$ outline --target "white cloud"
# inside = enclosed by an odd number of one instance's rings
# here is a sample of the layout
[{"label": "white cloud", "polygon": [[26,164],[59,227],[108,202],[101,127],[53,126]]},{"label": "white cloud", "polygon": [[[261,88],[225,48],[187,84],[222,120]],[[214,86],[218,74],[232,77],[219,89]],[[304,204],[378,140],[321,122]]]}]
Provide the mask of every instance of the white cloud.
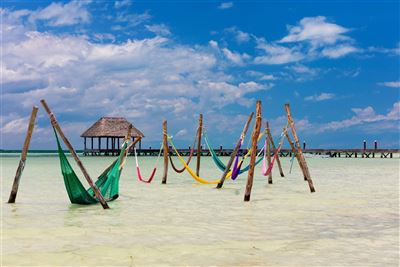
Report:
[{"label": "white cloud", "polygon": [[210,46],[215,49],[219,49],[219,46],[217,41],[211,40],[210,39],[209,44]]},{"label": "white cloud", "polygon": [[81,1],[75,0],[65,4],[59,3],[53,3],[43,9],[38,10],[31,13],[29,17],[29,21],[33,22],[41,20],[45,21],[51,26],[65,26],[72,25],[80,23],[88,23],[90,20],[90,14],[86,7],[91,1]]},{"label": "white cloud", "polygon": [[114,42],[116,41],[116,37],[113,34],[109,33],[96,33],[93,35],[96,41],[109,41]]},{"label": "white cloud", "polygon": [[277,79],[274,75],[266,74],[268,75],[264,75],[260,77],[260,80],[276,80]]},{"label": "white cloud", "polygon": [[326,17],[321,16],[316,17],[308,17],[301,19],[297,26],[288,26],[288,35],[275,42],[268,42],[264,39],[255,37],[257,44],[257,48],[265,51],[262,55],[255,57],[254,62],[257,64],[273,65],[304,61],[305,60],[313,60],[324,57],[331,58],[339,58],[353,53],[363,51],[354,45],[354,40],[346,35],[350,30],[334,23],[328,22]]},{"label": "white cloud", "polygon": [[267,74],[262,72],[257,71],[253,71],[249,70],[251,71],[246,71],[246,73],[248,76],[255,77],[259,80],[267,81],[270,80],[276,80],[277,78],[277,77],[271,74]]},{"label": "white cloud", "polygon": [[229,9],[233,7],[233,2],[222,2],[218,7],[218,9]]},{"label": "white cloud", "polygon": [[400,81],[391,81],[389,82],[383,82],[378,84],[384,86],[389,87],[396,88],[400,88]]},{"label": "white cloud", "polygon": [[188,130],[185,128],[180,130],[175,134],[174,138],[175,137],[183,137],[187,135],[188,134]]},{"label": "white cloud", "polygon": [[309,41],[315,44],[334,44],[341,40],[347,40],[348,36],[342,35],[350,30],[348,29],[336,24],[328,22],[327,21],[326,17],[322,16],[316,17],[306,17],[301,20],[297,26],[289,26],[289,34],[280,40],[281,43],[299,42],[304,41]]},{"label": "white cloud", "polygon": [[125,30],[129,28],[133,28],[138,26],[148,21],[152,18],[152,17],[147,10],[143,13],[135,14],[137,13],[130,13],[127,11],[120,11],[122,12],[118,12],[115,21],[120,24],[118,24],[111,27],[115,30],[121,30],[119,31]]},{"label": "white cloud", "polygon": [[[257,83],[251,79],[234,79],[221,68],[226,62],[221,60],[219,52],[207,46],[190,46],[177,43],[167,38],[159,36],[137,40],[131,40],[121,43],[103,43],[92,40],[84,36],[63,34],[59,35],[49,32],[38,32],[22,27],[12,27],[7,30],[7,39],[3,44],[2,71],[7,72],[7,80],[3,80],[3,103],[7,103],[3,108],[3,117],[16,113],[12,120],[2,121],[1,129],[7,133],[3,138],[10,138],[16,126],[24,124],[23,118],[29,113],[32,105],[37,104],[41,98],[45,98],[56,114],[63,117],[78,118],[81,122],[76,129],[82,129],[100,116],[124,116],[131,120],[137,127],[145,132],[147,142],[159,140],[159,124],[147,122],[166,118],[175,122],[170,131],[175,132],[193,123],[193,114],[203,111],[204,115],[219,113],[226,106],[234,103],[249,108],[255,101],[250,94],[272,88],[272,84]],[[51,131],[47,131],[42,134],[43,143],[52,138]],[[79,131],[72,132],[71,140],[76,144],[79,140]],[[49,125],[45,116],[39,123]],[[217,127],[216,123],[207,122],[210,127]],[[21,81],[25,81],[30,87],[21,86]],[[63,125],[75,123],[62,121]],[[37,136],[33,144],[38,143]],[[219,46],[216,42],[210,45]]]},{"label": "white cloud", "polygon": [[[370,128],[382,129],[382,123],[386,124],[386,122],[393,121],[400,121],[400,102],[395,102],[389,112],[385,115],[376,114],[375,110],[370,106],[363,108],[353,108],[352,111],[355,115],[348,119],[343,120],[339,121],[333,121],[322,125],[318,128],[318,132],[333,131],[341,129],[348,128],[353,126],[364,125],[368,124]],[[389,128],[393,129],[398,129],[400,125],[398,122],[394,124],[392,122]],[[376,125],[376,127],[373,126]]]},{"label": "white cloud", "polygon": [[167,36],[171,34],[171,33],[168,27],[164,24],[155,24],[151,25],[145,25],[145,28],[149,31],[155,33],[157,35],[163,36]]},{"label": "white cloud", "polygon": [[311,101],[318,102],[326,100],[333,99],[335,96],[335,94],[329,93],[321,93],[321,94],[310,96],[305,97],[304,99],[307,101]]},{"label": "white cloud", "polygon": [[301,74],[305,74],[314,76],[318,74],[319,70],[314,68],[311,68],[301,64],[296,64],[289,69],[291,69],[295,72]]},{"label": "white cloud", "polygon": [[328,47],[323,49],[322,51],[322,55],[327,57],[330,58],[339,58],[347,55],[351,53],[354,53],[359,51],[360,50],[351,45],[343,44],[345,45],[340,45],[333,47]]},{"label": "white cloud", "polygon": [[263,50],[265,54],[261,56],[257,56],[254,60],[254,63],[259,64],[276,65],[281,64],[285,64],[293,62],[297,62],[303,59],[304,56],[296,47],[292,48],[281,46],[277,44],[268,43],[262,39],[258,40],[257,48]]},{"label": "white cloud", "polygon": [[251,37],[250,33],[244,32],[240,30],[236,27],[229,27],[231,28],[226,28],[225,31],[226,32],[233,34],[236,41],[236,42],[240,44],[243,43],[250,41]]},{"label": "white cloud", "polygon": [[120,9],[121,8],[130,6],[132,3],[132,1],[130,0],[124,0],[118,1],[119,0],[115,1],[114,6],[116,9]]},{"label": "white cloud", "polygon": [[395,48],[391,48],[377,47],[372,46],[367,48],[366,51],[375,53],[379,53],[391,55],[393,56],[400,55],[400,41]]},{"label": "white cloud", "polygon": [[244,64],[246,60],[250,58],[250,56],[246,54],[241,54],[234,52],[233,52],[226,48],[223,48],[222,51],[226,58],[232,62],[238,65],[242,65]]}]

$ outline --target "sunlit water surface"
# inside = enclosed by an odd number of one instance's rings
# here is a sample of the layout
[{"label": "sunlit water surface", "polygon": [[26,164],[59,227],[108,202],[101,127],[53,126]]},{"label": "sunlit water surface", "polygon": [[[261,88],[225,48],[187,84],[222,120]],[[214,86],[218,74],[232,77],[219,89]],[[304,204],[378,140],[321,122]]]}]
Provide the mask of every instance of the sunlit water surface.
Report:
[{"label": "sunlit water surface", "polygon": [[[21,182],[16,204],[6,204],[18,161],[18,157],[1,157],[2,249],[2,265],[77,266],[154,266],[165,265],[228,266],[232,265],[249,266],[330,266],[334,265],[359,266],[398,266],[399,259],[399,159],[307,159],[317,192],[311,195],[296,163],[289,175],[289,158],[282,159],[286,177],[282,178],[274,172],[274,183],[270,186],[261,174],[260,166],[257,168],[250,203],[242,202],[247,174],[241,175],[236,182],[228,181],[221,191],[209,185],[199,185],[187,174],[175,174],[170,168],[167,185],[160,184],[161,172],[158,173],[153,183],[149,184],[138,182],[133,158],[129,159],[121,177],[119,200],[110,203],[111,210],[103,210],[100,205],[83,206],[70,204],[60,172],[58,157],[29,157]],[[113,157],[83,157],[83,161],[93,178],[112,161]],[[208,179],[220,178],[220,173],[214,166],[210,158],[205,157],[201,163],[201,176]],[[149,174],[155,161],[154,157],[140,158],[143,175]]]}]

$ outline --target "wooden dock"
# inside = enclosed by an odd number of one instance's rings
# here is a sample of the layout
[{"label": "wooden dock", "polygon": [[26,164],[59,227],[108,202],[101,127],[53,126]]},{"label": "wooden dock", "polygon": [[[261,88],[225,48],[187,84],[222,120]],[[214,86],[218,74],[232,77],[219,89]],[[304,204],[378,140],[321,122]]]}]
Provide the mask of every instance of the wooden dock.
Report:
[{"label": "wooden dock", "polygon": [[[400,149],[306,149],[302,151],[308,156],[313,157],[346,158],[392,158],[396,156],[396,154],[398,158],[400,154]],[[106,154],[111,155],[115,155],[119,154],[119,150],[116,149],[111,151],[109,150],[87,149],[83,151],[83,155],[102,155]],[[137,150],[139,156],[157,156],[159,152],[159,148],[155,149],[150,147],[151,148],[142,148]],[[213,150],[219,155],[217,156],[230,156],[233,150],[220,147]],[[279,153],[279,157],[292,157],[293,153],[291,149],[281,149]],[[189,156],[191,149],[191,148],[178,149],[179,154],[183,156]],[[211,156],[210,150],[202,148],[201,153],[202,156]],[[247,153],[247,149],[240,149],[238,154],[242,156]],[[175,152],[171,147],[169,150],[170,155],[176,156]],[[195,150],[193,155],[197,155],[197,151]],[[276,152],[272,150],[271,153],[272,155]]]}]

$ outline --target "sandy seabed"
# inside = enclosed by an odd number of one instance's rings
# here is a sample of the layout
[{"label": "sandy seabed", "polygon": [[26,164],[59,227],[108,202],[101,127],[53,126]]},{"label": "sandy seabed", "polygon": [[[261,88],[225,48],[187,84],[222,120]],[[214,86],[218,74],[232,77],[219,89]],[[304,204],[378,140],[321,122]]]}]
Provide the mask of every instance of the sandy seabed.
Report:
[{"label": "sandy seabed", "polygon": [[[330,159],[313,158],[308,160],[317,193],[311,194],[295,161],[292,173],[288,174],[289,158],[282,159],[286,176],[282,179],[275,169],[272,185],[268,184],[259,167],[257,169],[250,203],[242,202],[247,174],[243,174],[234,182],[228,180],[221,191],[209,185],[199,185],[187,174],[177,174],[170,170],[167,185],[160,185],[160,171],[151,185],[137,181],[134,159],[130,157],[120,180],[120,199],[110,203],[111,210],[103,210],[100,205],[83,206],[70,204],[60,172],[58,158],[37,156],[28,158],[21,182],[16,204],[6,204],[19,157],[1,157],[2,264],[6,266],[214,266],[399,266],[399,159]],[[113,157],[83,157],[83,161],[93,178],[112,161]],[[212,180],[218,178],[221,174],[212,163],[211,158],[202,158],[201,177]],[[143,176],[151,171],[156,158],[140,158]]]}]

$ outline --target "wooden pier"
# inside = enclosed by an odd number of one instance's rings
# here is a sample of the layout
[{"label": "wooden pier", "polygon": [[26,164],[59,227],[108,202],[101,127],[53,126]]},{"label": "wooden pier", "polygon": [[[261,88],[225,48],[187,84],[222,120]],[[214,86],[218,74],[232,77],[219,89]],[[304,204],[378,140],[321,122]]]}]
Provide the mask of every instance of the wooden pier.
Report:
[{"label": "wooden pier", "polygon": [[[334,149],[306,149],[302,151],[308,156],[313,157],[345,158],[393,158],[396,154],[398,158],[400,154],[400,149]],[[137,151],[139,156],[157,156],[159,152],[159,148],[155,149],[151,148],[142,148]],[[233,150],[233,149],[220,148],[214,149],[218,156],[230,156]],[[291,149],[281,149],[279,153],[279,157],[292,157],[293,153]],[[190,154],[191,148],[189,147],[185,149],[178,149],[179,154],[183,156],[189,156]],[[202,148],[201,152],[201,156],[212,156],[208,149]],[[238,154],[242,156],[247,153],[247,149],[240,149]],[[168,149],[171,156],[177,156],[173,149]],[[271,149],[271,153],[272,155],[276,152]],[[195,150],[193,155],[197,155],[197,151]]]}]

